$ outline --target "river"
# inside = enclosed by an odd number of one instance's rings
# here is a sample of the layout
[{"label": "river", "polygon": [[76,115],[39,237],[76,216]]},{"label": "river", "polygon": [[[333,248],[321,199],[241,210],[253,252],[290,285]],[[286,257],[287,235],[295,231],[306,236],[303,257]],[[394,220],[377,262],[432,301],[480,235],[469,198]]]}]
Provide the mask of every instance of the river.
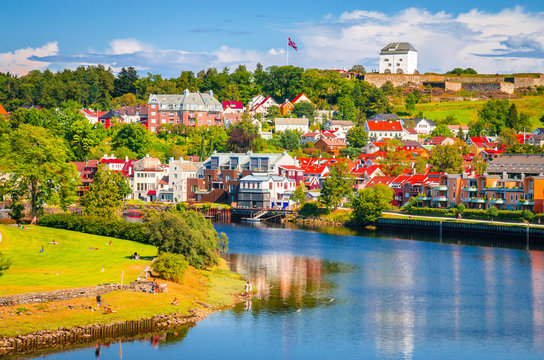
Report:
[{"label": "river", "polygon": [[213,314],[195,326],[150,339],[119,342],[47,355],[48,359],[92,359],[100,351],[100,359],[232,359],[525,359],[544,359],[544,252],[375,237],[331,234],[306,230],[215,224],[217,230],[230,236],[229,253],[226,258],[234,269],[250,280],[257,294],[251,302],[242,303],[231,309]]}]

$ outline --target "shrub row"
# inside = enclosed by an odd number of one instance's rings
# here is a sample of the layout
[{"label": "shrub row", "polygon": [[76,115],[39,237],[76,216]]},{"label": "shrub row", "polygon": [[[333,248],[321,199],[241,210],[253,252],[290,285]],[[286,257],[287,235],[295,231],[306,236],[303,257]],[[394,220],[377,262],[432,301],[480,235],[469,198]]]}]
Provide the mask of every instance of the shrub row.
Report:
[{"label": "shrub row", "polygon": [[498,221],[523,221],[528,220],[537,224],[539,217],[542,223],[544,223],[544,214],[535,215],[530,211],[522,211],[498,210],[497,216],[490,216],[489,212],[485,210],[469,209],[459,211],[457,208],[452,208],[446,209],[422,207],[423,208],[412,207],[408,209],[408,213],[415,215],[445,217],[456,217],[460,211],[462,218],[473,219],[488,219],[492,218]]},{"label": "shrub row", "polygon": [[145,243],[149,243],[149,237],[146,231],[145,225],[140,223],[130,223],[125,221],[120,218],[106,218],[87,216],[82,216],[74,214],[63,213],[45,215],[39,220],[39,225],[44,226],[81,232],[91,234],[111,237],[135,241]]}]

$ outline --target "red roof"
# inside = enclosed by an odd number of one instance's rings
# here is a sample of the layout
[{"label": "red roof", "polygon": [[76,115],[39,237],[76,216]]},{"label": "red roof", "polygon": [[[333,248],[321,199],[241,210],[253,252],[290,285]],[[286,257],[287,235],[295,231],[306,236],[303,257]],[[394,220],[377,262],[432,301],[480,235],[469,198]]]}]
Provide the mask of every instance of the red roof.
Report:
[{"label": "red roof", "polygon": [[417,131],[414,129],[405,129],[408,133],[413,134],[417,134]]},{"label": "red roof", "polygon": [[87,115],[87,116],[96,117],[100,117],[106,114],[106,111],[95,111],[87,109],[81,109],[80,111]]},{"label": "red roof", "polygon": [[228,108],[226,107],[233,109],[243,109],[243,103],[240,101],[222,101],[223,109],[225,110]]},{"label": "red roof", "polygon": [[8,115],[7,111],[6,111],[2,105],[0,103],[0,115]]},{"label": "red roof", "polygon": [[367,124],[369,131],[402,131],[403,129],[401,124],[400,121],[380,121],[374,120],[376,121],[367,121]]},{"label": "red roof", "polygon": [[302,96],[306,96],[308,99],[309,101],[309,98],[302,92],[301,92],[290,102],[292,103],[296,103]]}]

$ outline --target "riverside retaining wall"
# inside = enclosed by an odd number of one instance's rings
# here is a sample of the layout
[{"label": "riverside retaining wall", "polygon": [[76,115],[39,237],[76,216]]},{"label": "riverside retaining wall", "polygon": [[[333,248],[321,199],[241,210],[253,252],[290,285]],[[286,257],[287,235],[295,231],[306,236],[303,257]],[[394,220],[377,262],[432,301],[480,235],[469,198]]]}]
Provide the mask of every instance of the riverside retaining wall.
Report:
[{"label": "riverside retaining wall", "polygon": [[183,314],[179,313],[167,315],[160,315],[149,318],[135,320],[119,321],[108,324],[96,324],[68,329],[64,328],[60,328],[56,330],[42,330],[31,334],[0,338],[0,357],[11,355],[19,355],[31,353],[48,349],[59,348],[81,344],[90,343],[101,340],[112,339],[122,337],[133,337],[138,335],[160,331],[173,327],[178,327],[183,325],[192,324],[203,319],[213,311],[211,309],[197,310],[193,309],[189,309],[189,314]]}]

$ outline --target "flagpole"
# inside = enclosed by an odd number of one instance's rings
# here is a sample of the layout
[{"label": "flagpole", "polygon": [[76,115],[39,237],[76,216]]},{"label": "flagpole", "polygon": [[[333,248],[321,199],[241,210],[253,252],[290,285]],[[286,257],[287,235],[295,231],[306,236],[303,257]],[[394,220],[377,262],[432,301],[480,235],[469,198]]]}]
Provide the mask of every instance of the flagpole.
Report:
[{"label": "flagpole", "polygon": [[287,42],[286,51],[286,58],[287,56],[286,64],[288,67],[288,55],[289,41]]}]

